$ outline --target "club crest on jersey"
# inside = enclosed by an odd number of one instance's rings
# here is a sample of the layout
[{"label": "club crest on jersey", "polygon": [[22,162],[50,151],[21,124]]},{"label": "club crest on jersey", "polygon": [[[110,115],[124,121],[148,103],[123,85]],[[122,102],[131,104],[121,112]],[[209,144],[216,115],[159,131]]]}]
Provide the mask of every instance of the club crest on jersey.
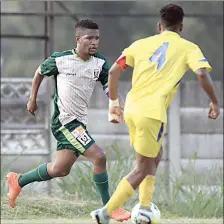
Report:
[{"label": "club crest on jersey", "polygon": [[97,80],[99,78],[100,70],[101,69],[94,69],[94,80]]}]

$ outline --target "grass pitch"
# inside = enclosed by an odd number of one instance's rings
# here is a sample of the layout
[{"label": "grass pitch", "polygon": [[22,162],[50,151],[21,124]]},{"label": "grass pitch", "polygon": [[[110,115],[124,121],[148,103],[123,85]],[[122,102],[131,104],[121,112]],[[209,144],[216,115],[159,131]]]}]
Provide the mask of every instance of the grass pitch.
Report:
[{"label": "grass pitch", "polygon": [[[31,219],[33,220],[1,220],[1,223],[4,224],[31,224],[29,223],[36,224],[80,224],[92,224],[96,223],[92,220],[90,219],[72,219],[74,220],[68,219],[41,219],[37,220]],[[224,220],[220,219],[187,219],[181,218],[179,219],[163,219],[161,223],[162,224],[222,224]],[[123,224],[131,224],[131,221],[127,221],[129,222],[123,222]],[[118,224],[118,222],[112,221],[111,220],[111,224]]]},{"label": "grass pitch", "polygon": [[[76,201],[75,199],[65,200],[57,198],[41,197],[33,197],[23,196],[18,199],[16,208],[12,209],[8,207],[7,198],[2,196],[1,201],[1,223],[4,224],[54,224],[94,224],[95,222],[90,219],[90,212],[101,206],[95,202],[84,202]],[[162,220],[161,224],[219,224],[223,223],[223,219],[194,219],[174,217],[166,214],[162,215],[164,219]],[[118,222],[111,221],[111,224],[114,224]],[[130,220],[128,222],[122,222],[124,223],[131,224]]]}]

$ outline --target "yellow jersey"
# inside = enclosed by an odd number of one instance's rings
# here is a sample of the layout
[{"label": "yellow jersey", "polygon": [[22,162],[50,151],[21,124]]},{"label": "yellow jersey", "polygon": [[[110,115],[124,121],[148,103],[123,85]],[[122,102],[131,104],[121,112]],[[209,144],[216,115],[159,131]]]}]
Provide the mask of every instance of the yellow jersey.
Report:
[{"label": "yellow jersey", "polygon": [[174,32],[168,31],[164,31],[163,33],[146,38],[138,40],[122,52],[122,57],[125,57],[125,63],[129,66],[134,67],[132,81],[132,87],[127,96],[126,100],[124,113],[136,114],[154,119],[159,120],[165,123],[167,122],[167,115],[166,111],[176,92],[179,85],[180,81],[187,70],[190,69],[194,72],[201,68],[205,68],[210,72],[212,68],[197,45],[180,37],[180,35]]}]

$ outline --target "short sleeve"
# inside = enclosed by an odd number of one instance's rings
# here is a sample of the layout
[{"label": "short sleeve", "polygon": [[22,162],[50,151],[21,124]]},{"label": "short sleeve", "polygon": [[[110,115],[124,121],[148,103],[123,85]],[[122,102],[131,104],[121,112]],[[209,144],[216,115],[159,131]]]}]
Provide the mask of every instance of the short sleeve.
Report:
[{"label": "short sleeve", "polygon": [[125,64],[131,67],[134,67],[134,57],[131,51],[131,49],[130,51],[127,47],[122,53],[122,56],[126,57],[125,58]]},{"label": "short sleeve", "polygon": [[50,57],[45,60],[39,67],[39,73],[42,75],[50,76],[57,75],[58,73],[58,71],[56,63],[56,53],[53,53]]},{"label": "short sleeve", "polygon": [[103,86],[106,87],[107,87],[108,83],[108,79],[109,67],[110,69],[109,64],[107,60],[105,60],[104,64],[103,64],[101,72],[99,76],[98,81],[100,81]]},{"label": "short sleeve", "polygon": [[124,55],[126,60],[126,65],[133,67],[134,67],[134,63],[135,63],[134,59],[136,54],[136,49],[137,51],[139,41],[134,41],[136,42],[132,43],[129,47],[124,49],[122,53],[123,57]]},{"label": "short sleeve", "polygon": [[187,64],[190,69],[194,72],[195,72],[199,69],[204,68],[208,71],[210,72],[212,69],[212,68],[208,61],[204,56],[202,52],[198,46],[194,46],[187,54]]}]

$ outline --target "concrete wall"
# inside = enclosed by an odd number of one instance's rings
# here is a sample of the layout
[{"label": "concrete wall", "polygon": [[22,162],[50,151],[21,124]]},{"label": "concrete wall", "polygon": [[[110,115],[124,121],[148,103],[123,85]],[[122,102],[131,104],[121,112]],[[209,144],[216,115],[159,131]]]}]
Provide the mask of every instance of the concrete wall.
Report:
[{"label": "concrete wall", "polygon": [[[182,83],[180,90],[180,146],[178,148],[180,155],[180,164],[185,165],[197,152],[196,169],[200,172],[217,165],[223,167],[223,109],[221,109],[221,114],[219,119],[215,121],[207,119],[209,100],[204,92],[199,87],[198,83],[193,81]],[[2,153],[1,157],[2,161],[1,166],[5,167],[10,165],[10,169],[19,172],[23,172],[34,167],[40,163],[46,162],[49,158],[47,143],[44,137],[48,130],[36,129],[31,128],[29,132],[29,137],[21,131],[13,133],[9,132],[7,127],[14,125],[16,130],[17,124],[2,121],[2,134],[4,142],[2,142]],[[115,159],[114,154],[110,150],[109,146],[116,144],[121,151],[123,155],[128,156],[133,152],[129,144],[129,139],[127,127],[123,124],[117,125],[112,124],[107,121],[107,114],[108,100],[101,88],[98,84],[91,99],[89,114],[89,120],[88,129],[98,144],[110,153],[110,159]],[[169,131],[167,131],[166,137],[164,143],[164,153],[163,162],[161,166],[161,171],[168,165],[169,155],[168,143]],[[45,124],[46,114],[41,111],[44,108],[40,105],[39,111],[37,114],[37,121],[32,120],[28,122],[32,125],[35,121],[42,128]],[[223,87],[221,82],[216,82],[216,85],[221,105],[223,107]],[[130,83],[122,82],[119,87],[121,93],[124,97],[130,88]],[[24,104],[21,108],[17,108],[13,111],[20,110],[20,114],[27,114]],[[55,153],[55,141],[52,136],[52,147],[51,151]],[[19,153],[23,154],[16,160],[10,163]],[[21,144],[19,145],[11,140],[16,138]],[[29,138],[35,139],[34,143],[29,144]],[[7,118],[7,111],[4,112],[5,107],[1,109]],[[169,130],[173,131],[171,122]]]}]

